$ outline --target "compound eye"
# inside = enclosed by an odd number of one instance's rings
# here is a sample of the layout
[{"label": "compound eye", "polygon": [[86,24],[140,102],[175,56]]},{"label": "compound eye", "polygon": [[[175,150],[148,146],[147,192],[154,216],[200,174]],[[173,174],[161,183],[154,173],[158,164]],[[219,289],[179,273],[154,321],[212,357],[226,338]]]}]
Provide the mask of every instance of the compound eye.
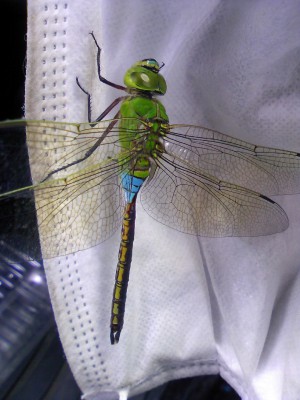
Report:
[{"label": "compound eye", "polygon": [[146,83],[148,83],[150,80],[149,76],[147,74],[143,73],[142,72],[140,76],[142,80]]},{"label": "compound eye", "polygon": [[149,69],[154,72],[156,72],[158,73],[160,69],[160,67],[157,61],[156,60],[151,58],[152,59],[145,59],[141,61],[141,66],[145,68]]}]

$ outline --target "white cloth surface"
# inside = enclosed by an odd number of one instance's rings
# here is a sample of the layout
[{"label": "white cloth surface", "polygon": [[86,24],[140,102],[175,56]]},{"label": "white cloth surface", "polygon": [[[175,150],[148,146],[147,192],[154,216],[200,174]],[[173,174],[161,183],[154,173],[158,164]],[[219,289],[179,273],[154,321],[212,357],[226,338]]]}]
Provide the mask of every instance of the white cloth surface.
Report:
[{"label": "white cloth surface", "polygon": [[[244,400],[295,400],[300,398],[299,364],[300,360],[300,315],[299,311],[300,221],[299,195],[276,197],[276,201],[286,210],[291,226],[283,233],[266,237],[205,239],[186,235],[162,225],[150,218],[138,203],[135,241],[124,326],[119,345],[111,346],[109,339],[110,310],[120,232],[99,246],[71,255],[45,261],[49,286],[59,332],[69,364],[86,399],[116,399],[119,393],[133,395],[172,379],[210,373],[220,373],[231,384]],[[98,82],[96,70],[96,49],[89,32],[93,30],[102,49],[103,76],[121,85],[124,73],[136,60],[151,57],[166,64],[162,71],[168,85],[168,92],[162,99],[172,123],[186,123],[205,126],[257,144],[300,151],[299,41],[300,1],[263,1],[259,2],[156,0],[149,1],[61,0],[28,0],[28,46],[26,96],[26,118],[81,122],[87,120],[87,98],[77,87],[75,79],[78,75],[83,86],[93,93],[93,118],[98,116],[121,93]]]}]

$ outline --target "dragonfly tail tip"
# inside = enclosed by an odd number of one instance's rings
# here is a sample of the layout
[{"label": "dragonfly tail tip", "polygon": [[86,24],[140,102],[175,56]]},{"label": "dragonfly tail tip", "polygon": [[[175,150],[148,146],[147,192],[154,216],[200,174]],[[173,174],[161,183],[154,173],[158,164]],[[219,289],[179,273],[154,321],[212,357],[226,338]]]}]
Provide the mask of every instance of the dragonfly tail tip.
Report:
[{"label": "dragonfly tail tip", "polygon": [[121,332],[122,331],[116,331],[112,329],[110,335],[110,340],[112,345],[117,344],[119,341],[120,336]]}]

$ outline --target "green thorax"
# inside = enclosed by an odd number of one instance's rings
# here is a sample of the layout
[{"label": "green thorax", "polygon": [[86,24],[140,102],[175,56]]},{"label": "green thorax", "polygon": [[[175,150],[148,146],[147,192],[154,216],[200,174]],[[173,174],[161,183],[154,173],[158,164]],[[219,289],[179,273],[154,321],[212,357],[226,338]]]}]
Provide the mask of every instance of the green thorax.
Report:
[{"label": "green thorax", "polygon": [[156,157],[156,152],[160,146],[159,138],[165,134],[166,128],[169,120],[165,109],[161,102],[154,97],[156,95],[163,95],[166,91],[166,84],[163,76],[159,74],[160,67],[154,59],[146,59],[138,62],[127,71],[124,78],[130,96],[123,101],[120,108],[119,139],[122,147],[126,154],[129,152],[134,155],[128,165],[128,171],[131,175],[145,179],[150,175],[150,159]]}]

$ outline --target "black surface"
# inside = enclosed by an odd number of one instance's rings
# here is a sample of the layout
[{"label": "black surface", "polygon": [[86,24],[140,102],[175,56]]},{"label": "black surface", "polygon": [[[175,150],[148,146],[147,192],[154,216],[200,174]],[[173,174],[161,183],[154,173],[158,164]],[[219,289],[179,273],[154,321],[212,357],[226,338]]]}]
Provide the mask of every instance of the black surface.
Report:
[{"label": "black surface", "polygon": [[1,0],[1,20],[0,29],[1,51],[2,56],[0,66],[1,97],[0,120],[21,118],[23,116],[24,96],[25,67],[26,47],[26,14],[27,12],[25,0]]},{"label": "black surface", "polygon": [[159,387],[149,391],[141,395],[131,397],[130,400],[208,400],[240,400],[240,398],[234,390],[218,375],[211,375],[207,376],[201,376],[176,380],[167,383]]},{"label": "black surface", "polygon": [[22,373],[16,378],[12,387],[4,393],[1,399],[10,400],[63,400],[80,400],[81,393],[75,382],[70,370],[66,362],[58,335],[55,327],[52,327],[46,335],[25,362]]},{"label": "black surface", "polygon": [[[17,119],[23,117],[26,62],[26,51],[27,9],[25,0],[3,0],[1,4],[1,21],[0,28],[1,48],[3,56],[0,65],[1,98],[0,121],[10,119]],[[0,225],[0,239],[26,253],[35,259],[41,260],[41,255],[37,230],[37,225],[33,193],[28,192],[17,196],[8,198],[1,201]],[[25,128],[0,129],[0,194],[21,187],[31,185],[31,180],[26,140]]]}]

